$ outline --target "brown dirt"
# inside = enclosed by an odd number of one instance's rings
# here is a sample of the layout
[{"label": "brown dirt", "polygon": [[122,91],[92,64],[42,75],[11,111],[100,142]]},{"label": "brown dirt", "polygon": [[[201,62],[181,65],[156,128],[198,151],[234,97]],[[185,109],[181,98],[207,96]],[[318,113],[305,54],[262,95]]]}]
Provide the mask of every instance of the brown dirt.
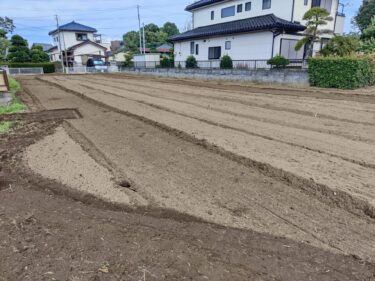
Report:
[{"label": "brown dirt", "polygon": [[[26,90],[34,96],[32,107],[42,109],[77,108],[83,118],[65,121],[53,120],[38,123],[26,122],[14,129],[9,135],[0,137],[1,174],[0,203],[0,280],[85,280],[143,280],[144,271],[148,280],[375,280],[375,266],[360,259],[374,260],[375,228],[373,219],[346,211],[346,207],[307,192],[275,175],[259,166],[231,157],[219,148],[215,149],[207,143],[195,141],[187,136],[139,117],[109,107],[101,103],[95,104],[54,86],[26,77],[22,82]],[[100,165],[107,168],[118,179],[124,179],[138,195],[148,202],[148,207],[131,207],[119,204],[114,205],[104,202],[100,194],[93,197],[63,185],[64,179],[56,181],[51,177],[58,170],[65,171],[64,166],[57,165],[42,177],[25,167],[22,158],[33,143],[33,153],[41,153],[40,163],[50,163],[48,155],[42,156],[49,149],[61,147],[63,158],[54,159],[67,159],[71,156],[65,149],[73,148],[80,156],[85,151]],[[58,135],[63,126],[70,137]],[[71,141],[81,144],[82,151]],[[54,141],[65,140],[53,147]],[[34,171],[41,171],[43,167],[34,167]]]}]

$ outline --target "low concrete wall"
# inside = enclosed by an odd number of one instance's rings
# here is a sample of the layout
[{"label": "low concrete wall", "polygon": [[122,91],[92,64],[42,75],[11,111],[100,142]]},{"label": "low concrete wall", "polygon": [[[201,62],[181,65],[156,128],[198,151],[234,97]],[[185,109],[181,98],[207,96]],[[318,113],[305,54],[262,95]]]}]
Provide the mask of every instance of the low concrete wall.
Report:
[{"label": "low concrete wall", "polygon": [[278,70],[274,69],[270,70],[263,69],[253,70],[238,70],[234,69],[232,70],[210,69],[177,69],[179,68],[167,69],[160,68],[152,69],[124,68],[121,72],[138,74],[180,78],[195,78],[207,80],[219,80],[240,81],[249,82],[272,83],[301,86],[309,86],[309,78],[308,71],[303,69],[286,69]]}]

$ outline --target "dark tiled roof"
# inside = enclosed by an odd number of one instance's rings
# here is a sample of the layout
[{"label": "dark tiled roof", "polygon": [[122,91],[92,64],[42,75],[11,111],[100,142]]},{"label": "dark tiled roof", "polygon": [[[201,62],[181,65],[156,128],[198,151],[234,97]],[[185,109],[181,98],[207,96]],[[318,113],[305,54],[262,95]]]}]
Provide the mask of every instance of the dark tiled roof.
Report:
[{"label": "dark tiled roof", "polygon": [[212,25],[199,27],[181,34],[175,35],[168,38],[169,42],[181,41],[183,40],[197,38],[208,37],[231,34],[251,32],[254,31],[268,30],[275,29],[288,31],[293,32],[301,31],[305,30],[305,26],[295,23],[290,22],[286,20],[281,19],[272,14],[267,15],[255,17],[223,23]]},{"label": "dark tiled roof", "polygon": [[87,32],[96,32],[98,31],[94,28],[77,23],[73,21],[69,23],[61,26],[60,25],[59,29],[56,29],[48,33],[50,35],[58,31],[58,30],[63,31],[70,31]]},{"label": "dark tiled roof", "polygon": [[199,0],[201,1],[197,1],[189,5],[185,8],[186,11],[190,11],[198,8],[206,6],[220,2],[226,1],[224,0]]}]

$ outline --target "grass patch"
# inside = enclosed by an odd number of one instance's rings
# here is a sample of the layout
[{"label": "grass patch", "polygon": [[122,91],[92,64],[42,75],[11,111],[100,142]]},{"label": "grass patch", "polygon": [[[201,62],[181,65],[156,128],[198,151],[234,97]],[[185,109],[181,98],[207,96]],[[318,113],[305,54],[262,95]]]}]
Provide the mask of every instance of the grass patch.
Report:
[{"label": "grass patch", "polygon": [[16,113],[23,112],[26,108],[26,107],[21,101],[17,95],[17,93],[21,88],[21,87],[18,81],[13,78],[9,78],[10,89],[12,93],[12,100],[9,105],[5,106],[0,106],[0,115],[8,113]]},{"label": "grass patch", "polygon": [[8,132],[12,126],[12,122],[7,121],[5,122],[0,123],[0,134],[3,134]]}]

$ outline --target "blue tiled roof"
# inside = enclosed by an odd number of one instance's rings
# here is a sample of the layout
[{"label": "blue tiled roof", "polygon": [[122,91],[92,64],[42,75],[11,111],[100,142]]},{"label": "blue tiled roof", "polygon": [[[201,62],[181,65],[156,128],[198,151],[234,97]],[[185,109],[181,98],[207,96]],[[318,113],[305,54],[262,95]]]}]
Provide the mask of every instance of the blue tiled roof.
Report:
[{"label": "blue tiled roof", "polygon": [[289,32],[296,32],[305,30],[306,27],[302,25],[278,18],[273,14],[255,17],[223,23],[216,24],[212,25],[199,27],[181,34],[175,35],[168,38],[169,42],[181,41],[189,39],[208,37],[231,34],[251,32],[255,31],[270,30],[283,30]]},{"label": "blue tiled roof", "polygon": [[206,6],[211,5],[216,3],[226,1],[224,0],[199,0],[201,1],[197,1],[189,5],[184,9],[187,11],[189,11]]},{"label": "blue tiled roof", "polygon": [[58,31],[58,30],[63,31],[69,31],[88,32],[96,32],[98,31],[94,28],[77,23],[73,21],[71,22],[60,26],[59,29],[56,29],[48,33],[50,35]]}]

